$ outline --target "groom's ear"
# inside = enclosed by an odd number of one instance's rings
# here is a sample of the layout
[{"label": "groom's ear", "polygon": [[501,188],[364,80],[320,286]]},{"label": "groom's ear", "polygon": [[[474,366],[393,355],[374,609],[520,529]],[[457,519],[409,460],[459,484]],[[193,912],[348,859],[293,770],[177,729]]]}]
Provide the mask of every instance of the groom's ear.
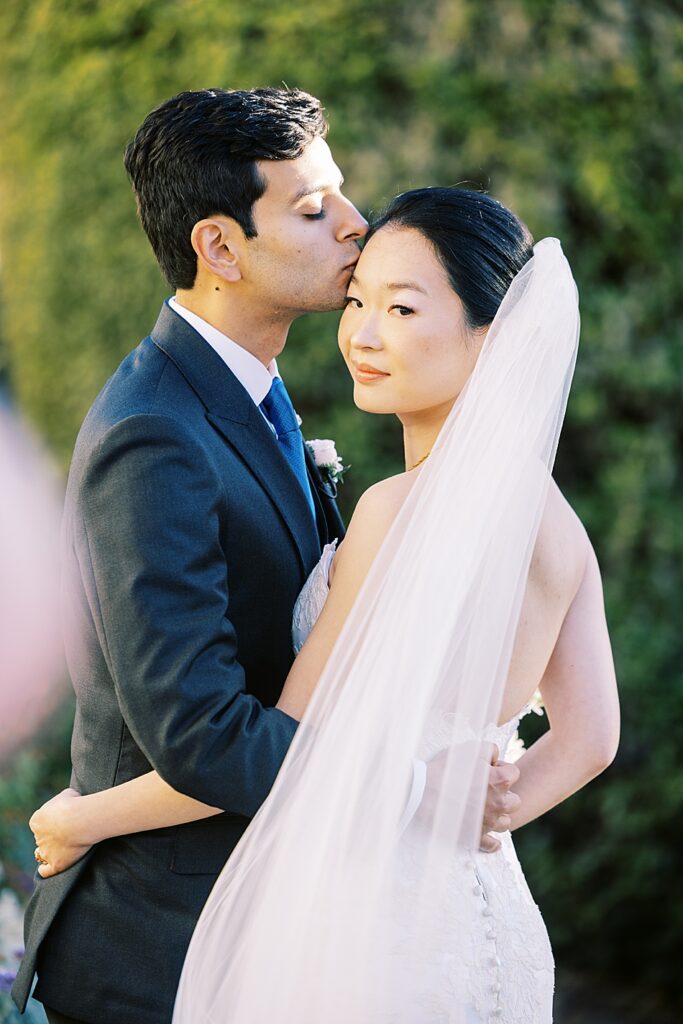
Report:
[{"label": "groom's ear", "polygon": [[209,273],[229,282],[235,282],[241,279],[240,259],[246,240],[241,228],[235,221],[228,217],[218,216],[198,221],[193,228],[191,236],[191,243],[197,255],[198,264],[204,267]]}]

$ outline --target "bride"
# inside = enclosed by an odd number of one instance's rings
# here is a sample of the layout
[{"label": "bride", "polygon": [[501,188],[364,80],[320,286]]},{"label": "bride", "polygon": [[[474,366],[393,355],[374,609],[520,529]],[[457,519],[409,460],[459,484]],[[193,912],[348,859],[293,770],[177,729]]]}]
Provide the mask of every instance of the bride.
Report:
[{"label": "bride", "polygon": [[[371,487],[359,501],[343,545],[328,545],[294,609],[293,640],[298,653],[277,707],[302,722],[275,785],[219,877],[200,918],[188,951],[174,1011],[174,1024],[226,1021],[242,1024],[484,1024],[546,1024],[552,1020],[553,960],[546,930],[516,857],[511,832],[541,815],[587,783],[611,762],[618,742],[618,703],[598,565],[585,530],[550,476],[574,366],[579,323],[575,285],[558,241],[548,238],[534,246],[526,229],[504,206],[484,195],[449,187],[406,192],[374,223],[352,279],[339,329],[339,346],[354,383],[354,401],[365,412],[397,415],[403,425],[406,471]],[[218,812],[174,791],[155,773],[83,798],[68,790],[37,811],[31,822],[47,876],[70,865],[93,844],[115,835],[186,822]],[[520,718],[529,711],[539,687],[551,727],[517,762],[520,774],[508,832],[480,847],[485,784],[492,743],[508,758]]]}]

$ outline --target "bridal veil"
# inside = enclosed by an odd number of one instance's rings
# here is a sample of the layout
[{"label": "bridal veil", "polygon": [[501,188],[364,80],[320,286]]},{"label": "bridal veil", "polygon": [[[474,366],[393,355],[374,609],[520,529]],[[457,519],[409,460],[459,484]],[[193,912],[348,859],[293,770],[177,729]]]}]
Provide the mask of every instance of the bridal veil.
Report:
[{"label": "bridal veil", "polygon": [[[488,767],[487,751],[480,739],[488,723],[497,721],[532,554],[546,496],[576,358],[579,324],[576,286],[558,240],[550,238],[536,244],[534,254],[514,280],[488,332],[478,362],[380,550],[340,636],[272,790],[222,872],[201,915],[188,951],[174,1012],[174,1024],[374,1024],[386,1020],[414,1023],[426,978],[420,968],[421,952],[439,913],[452,857],[478,845]],[[444,775],[438,799],[401,833],[401,821],[414,762],[435,722],[444,738]],[[401,961],[416,968],[396,972],[391,953],[395,948],[394,919],[402,866],[402,844],[410,842],[417,882],[411,891],[410,930],[404,937]],[[455,996],[452,1021],[459,1020]]]}]

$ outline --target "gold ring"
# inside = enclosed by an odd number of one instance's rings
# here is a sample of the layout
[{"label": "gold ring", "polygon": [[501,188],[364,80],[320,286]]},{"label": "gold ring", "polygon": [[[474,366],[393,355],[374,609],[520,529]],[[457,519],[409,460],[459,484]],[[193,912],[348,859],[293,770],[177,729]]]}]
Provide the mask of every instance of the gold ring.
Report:
[{"label": "gold ring", "polygon": [[35,859],[37,863],[45,865],[49,864],[48,860],[43,857],[40,853],[38,848],[36,848],[34,854]]}]

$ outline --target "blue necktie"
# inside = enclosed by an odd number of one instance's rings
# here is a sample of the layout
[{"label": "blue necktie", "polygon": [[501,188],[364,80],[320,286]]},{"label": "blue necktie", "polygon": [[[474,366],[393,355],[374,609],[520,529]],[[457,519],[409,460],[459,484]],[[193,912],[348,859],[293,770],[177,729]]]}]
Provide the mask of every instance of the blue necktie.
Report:
[{"label": "blue necktie", "polygon": [[270,390],[260,407],[274,428],[281,451],[298,479],[310,508],[314,521],[316,517],[314,504],[306,467],[303,437],[299,428],[296,414],[283,381],[275,376]]}]

